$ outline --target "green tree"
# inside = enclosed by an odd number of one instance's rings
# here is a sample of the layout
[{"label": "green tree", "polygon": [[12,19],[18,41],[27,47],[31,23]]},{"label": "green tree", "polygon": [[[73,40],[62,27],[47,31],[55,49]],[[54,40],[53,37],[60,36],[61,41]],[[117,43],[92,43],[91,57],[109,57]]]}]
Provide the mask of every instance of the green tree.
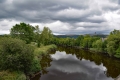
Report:
[{"label": "green tree", "polygon": [[91,41],[90,43],[91,37],[90,35],[85,35],[83,40],[81,41],[81,45],[82,47],[87,49],[90,48],[90,47],[91,43],[90,45]]},{"label": "green tree", "polygon": [[109,55],[112,56],[116,53],[115,44],[115,42],[113,41],[109,41],[107,45],[107,50]]},{"label": "green tree", "polygon": [[100,39],[96,41],[95,41],[92,46],[94,47],[92,48],[96,48],[97,51],[102,52],[104,51],[103,44],[102,40]]},{"label": "green tree", "polygon": [[41,34],[41,42],[45,45],[49,44],[51,39],[52,39],[53,35],[51,30],[47,27],[44,27],[44,28]]},{"label": "green tree", "polygon": [[116,51],[115,57],[116,57],[120,58],[120,46]]},{"label": "green tree", "polygon": [[75,45],[78,46],[82,45],[80,44],[82,41],[84,37],[85,36],[82,35],[78,36],[78,37],[75,41]]},{"label": "green tree", "polygon": [[35,28],[31,25],[24,23],[19,23],[21,24],[16,24],[15,27],[14,25],[12,29],[11,27],[10,33],[13,38],[18,38],[26,41],[26,43],[31,43],[29,42],[33,41],[35,36],[34,35]]},{"label": "green tree", "polygon": [[[119,38],[120,34],[120,31],[119,30],[115,30],[111,32],[110,33],[110,34],[107,38],[107,52],[108,52],[110,56],[114,56],[116,53],[116,50],[118,52],[120,43],[120,36]],[[119,53],[117,53],[118,55]]]},{"label": "green tree", "polygon": [[36,26],[35,27],[35,39],[37,43],[37,46],[40,47],[41,37],[40,38],[40,33],[41,33],[38,25]]}]

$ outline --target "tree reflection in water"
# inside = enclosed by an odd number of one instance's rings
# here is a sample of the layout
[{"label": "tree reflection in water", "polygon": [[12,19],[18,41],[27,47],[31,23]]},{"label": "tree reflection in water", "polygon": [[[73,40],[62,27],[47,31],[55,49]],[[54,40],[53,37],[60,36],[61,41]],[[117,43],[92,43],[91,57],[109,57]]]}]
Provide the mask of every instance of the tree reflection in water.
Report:
[{"label": "tree reflection in water", "polygon": [[[68,54],[72,54],[74,57],[74,55],[78,58],[76,59],[83,60],[87,60],[91,62],[94,62],[95,64],[100,66],[101,64],[106,67],[106,71],[105,69],[104,74],[108,77],[116,78],[120,73],[120,61],[116,59],[108,57],[109,56],[97,53],[92,53],[92,52],[79,49],[67,47],[58,47],[58,51],[62,52],[65,51],[67,55]],[[42,68],[42,75],[47,74],[48,74],[49,69],[48,71],[49,67],[50,69],[51,64],[53,64],[52,60],[53,60],[50,55],[55,53],[55,51],[51,51],[49,55],[43,55],[42,59],[40,63]],[[61,75],[66,74],[59,72],[55,71],[55,69],[53,69],[54,72],[61,73]],[[62,66],[62,64],[59,63],[57,64]],[[63,63],[61,61],[63,60],[59,61],[59,62]],[[84,77],[84,74],[80,74],[83,75]],[[76,75],[78,75],[77,72]]]}]

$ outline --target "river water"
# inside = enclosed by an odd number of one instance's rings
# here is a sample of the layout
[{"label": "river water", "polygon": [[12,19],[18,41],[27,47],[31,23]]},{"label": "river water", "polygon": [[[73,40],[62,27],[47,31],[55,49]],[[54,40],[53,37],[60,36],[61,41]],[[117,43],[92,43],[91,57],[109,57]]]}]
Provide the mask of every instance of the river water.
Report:
[{"label": "river water", "polygon": [[120,60],[114,59],[116,58],[111,58],[106,55],[105,55],[98,53],[93,53],[89,51],[82,50],[73,48],[60,47],[59,46],[57,51],[54,51],[49,54],[50,55],[44,56],[42,57],[41,64],[42,71],[40,72],[42,73],[41,75],[37,75],[33,80],[114,80],[120,73]]}]

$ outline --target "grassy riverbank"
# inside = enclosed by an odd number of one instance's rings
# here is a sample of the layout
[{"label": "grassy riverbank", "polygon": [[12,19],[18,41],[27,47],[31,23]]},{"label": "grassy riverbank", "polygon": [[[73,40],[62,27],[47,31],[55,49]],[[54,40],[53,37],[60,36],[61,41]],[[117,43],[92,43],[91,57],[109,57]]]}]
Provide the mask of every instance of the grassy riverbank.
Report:
[{"label": "grassy riverbank", "polygon": [[52,44],[50,45],[48,45],[39,47],[35,47],[34,54],[33,64],[35,64],[31,67],[32,69],[30,74],[34,74],[41,70],[40,59],[41,61],[42,55],[47,55],[48,54],[50,50],[54,50],[58,47],[56,45]]},{"label": "grassy riverbank", "polygon": [[1,71],[0,74],[0,80],[26,80],[26,77],[24,73],[22,72],[17,72],[13,71],[15,72],[5,71]]},{"label": "grassy riverbank", "polygon": [[[33,64],[32,62],[33,65],[31,67],[31,72],[28,73],[32,75],[33,75],[39,71],[41,70],[40,61],[40,60],[42,57],[42,55],[49,53],[50,50],[58,48],[55,46],[57,45],[55,45],[51,44],[53,45],[42,46],[38,48],[39,47],[35,47],[34,54]],[[15,71],[9,72],[11,71],[0,71],[0,80],[26,80],[26,77],[24,73],[23,72]]]}]

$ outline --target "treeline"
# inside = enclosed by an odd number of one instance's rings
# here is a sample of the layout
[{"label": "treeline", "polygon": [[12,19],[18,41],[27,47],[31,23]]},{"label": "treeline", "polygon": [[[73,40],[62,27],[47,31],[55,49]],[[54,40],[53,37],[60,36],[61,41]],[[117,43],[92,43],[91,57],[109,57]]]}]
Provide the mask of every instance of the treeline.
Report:
[{"label": "treeline", "polygon": [[36,42],[38,46],[39,47],[40,47],[40,43],[44,44],[45,45],[50,44],[48,43],[49,41],[53,36],[52,32],[48,27],[44,27],[43,31],[40,31],[38,24],[37,26],[33,26],[29,24],[23,23],[19,23],[21,24],[16,24],[15,27],[14,25],[12,29],[11,27],[10,34],[12,38],[16,38],[26,41],[27,45],[28,44],[32,42]]},{"label": "treeline", "polygon": [[106,38],[102,38],[97,36],[83,35],[81,35],[77,38],[76,39],[67,37],[68,38],[60,38],[54,37],[51,42],[52,43],[56,44],[57,45],[68,46],[75,47],[79,47],[85,49],[87,49],[98,52],[107,53],[111,56],[117,57],[120,58],[120,30],[115,30],[111,32],[110,33]]},{"label": "treeline", "polygon": [[107,53],[111,56],[114,56],[119,58],[120,56],[120,30],[115,30],[111,32],[110,33],[106,38],[104,37],[102,38],[98,36],[94,35],[93,36],[86,34],[88,35],[80,35],[76,38],[77,39],[68,37],[66,38],[61,38],[54,36],[53,36],[52,32],[48,27],[44,27],[43,31],[40,31],[39,26],[34,26],[24,23],[19,23],[21,24],[17,24],[11,28],[11,30],[10,35],[14,38],[18,38],[23,40],[27,42],[25,43],[29,43],[33,42],[37,43],[37,45],[39,48],[41,44],[47,45],[49,44],[53,44],[67,46],[71,46],[78,47],[86,49],[88,49],[98,52]]}]

